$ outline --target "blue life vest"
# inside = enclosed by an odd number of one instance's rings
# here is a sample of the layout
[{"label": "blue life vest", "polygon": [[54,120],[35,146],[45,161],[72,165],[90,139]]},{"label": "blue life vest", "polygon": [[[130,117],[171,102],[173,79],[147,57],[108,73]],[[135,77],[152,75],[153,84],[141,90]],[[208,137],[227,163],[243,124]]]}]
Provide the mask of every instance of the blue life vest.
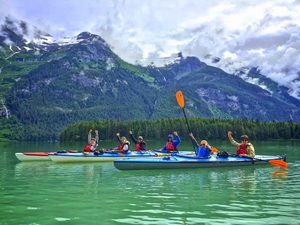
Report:
[{"label": "blue life vest", "polygon": [[205,158],[210,156],[210,149],[205,147],[199,147],[197,153],[197,157]]}]

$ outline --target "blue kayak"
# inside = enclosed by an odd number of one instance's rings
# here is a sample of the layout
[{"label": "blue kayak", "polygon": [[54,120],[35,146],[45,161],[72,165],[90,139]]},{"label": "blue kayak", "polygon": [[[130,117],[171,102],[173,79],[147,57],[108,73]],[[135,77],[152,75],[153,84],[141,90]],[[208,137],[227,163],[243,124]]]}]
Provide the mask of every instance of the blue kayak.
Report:
[{"label": "blue kayak", "polygon": [[285,160],[285,156],[278,156],[258,155],[254,158],[244,157],[230,156],[227,158],[223,158],[213,155],[207,158],[198,158],[193,156],[181,155],[174,155],[174,156],[139,158],[134,158],[119,160],[114,160],[114,165],[117,169],[122,170],[138,170],[161,169],[172,169],[191,168],[214,167],[238,166],[251,165],[256,165],[265,164],[272,160]]}]

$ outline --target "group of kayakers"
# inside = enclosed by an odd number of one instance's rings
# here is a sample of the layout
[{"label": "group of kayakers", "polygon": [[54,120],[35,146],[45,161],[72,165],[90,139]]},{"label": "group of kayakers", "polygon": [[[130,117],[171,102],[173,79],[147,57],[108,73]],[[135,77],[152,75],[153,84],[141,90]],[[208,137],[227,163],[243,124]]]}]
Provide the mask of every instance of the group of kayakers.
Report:
[{"label": "group of kayakers", "polygon": [[[241,144],[235,141],[232,136],[232,132],[228,131],[227,135],[230,141],[233,145],[237,146],[237,150],[236,155],[238,156],[255,158],[255,150],[253,145],[249,142],[249,138],[246,134],[241,136]],[[217,149],[210,146],[207,140],[202,140],[198,143],[196,139],[193,134],[194,133],[189,133],[189,137],[191,138],[193,145],[196,150],[195,153],[197,157],[201,158],[205,158],[210,157],[211,153],[219,150],[213,151],[213,150]],[[173,133],[168,135],[166,145],[159,150],[163,153],[169,153],[178,152],[178,147],[181,142],[181,140],[177,132],[175,130]],[[99,134],[98,130],[95,130],[95,136],[96,137],[92,138],[92,130],[89,130],[88,135],[88,143],[84,149],[84,153],[87,154],[91,152],[95,152],[98,146],[99,138]],[[130,149],[131,145],[125,136],[120,137],[120,133],[116,133],[117,141],[118,139],[119,145],[115,148],[114,148],[109,151],[114,151],[120,153],[127,153]],[[129,131],[129,136],[135,145],[135,151],[146,151],[146,144],[142,136],[135,137],[132,131]]]}]

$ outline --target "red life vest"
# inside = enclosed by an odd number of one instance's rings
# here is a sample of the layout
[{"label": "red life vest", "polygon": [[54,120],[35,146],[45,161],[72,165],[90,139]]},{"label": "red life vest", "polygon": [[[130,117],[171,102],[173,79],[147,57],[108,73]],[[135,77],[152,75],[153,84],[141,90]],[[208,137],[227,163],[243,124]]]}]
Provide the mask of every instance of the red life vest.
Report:
[{"label": "red life vest", "polygon": [[138,142],[135,146],[135,150],[138,151],[142,150],[141,149],[140,144]]},{"label": "red life vest", "polygon": [[171,142],[167,142],[166,146],[166,150],[170,151],[174,151],[175,149],[175,148],[172,141]]},{"label": "red life vest", "polygon": [[122,142],[117,148],[117,150],[122,150],[124,146],[124,144]]},{"label": "red life vest", "polygon": [[84,149],[84,152],[90,152],[92,148],[92,145],[91,144],[87,144]]},{"label": "red life vest", "polygon": [[245,144],[240,144],[237,149],[237,153],[238,155],[243,154],[247,154],[248,153],[247,150],[247,145]]},{"label": "red life vest", "polygon": [[123,150],[124,145],[128,145],[128,151],[130,147],[129,143],[125,142],[127,143],[121,143],[117,148],[117,150],[121,151],[122,150]]}]

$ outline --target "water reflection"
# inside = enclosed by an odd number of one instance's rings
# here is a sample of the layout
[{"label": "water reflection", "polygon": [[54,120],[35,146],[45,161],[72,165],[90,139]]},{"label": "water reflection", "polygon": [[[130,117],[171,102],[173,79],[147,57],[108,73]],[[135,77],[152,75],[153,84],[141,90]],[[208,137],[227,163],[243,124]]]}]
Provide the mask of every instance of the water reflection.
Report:
[{"label": "water reflection", "polygon": [[[282,171],[269,165],[256,167],[220,168],[173,170],[139,171],[120,171],[115,169],[111,163],[59,164],[48,162],[17,163],[12,151],[2,152],[1,172],[0,199],[0,211],[5,213],[0,214],[0,223],[15,224],[54,224],[58,223],[77,224],[171,224],[299,224],[300,194],[300,162],[294,148],[291,153],[288,171]],[[298,158],[292,158],[293,154]]]},{"label": "water reflection", "polygon": [[[297,224],[294,214],[290,209],[290,205],[295,204],[295,197],[300,199],[299,190],[291,193],[287,188],[288,184],[288,171],[275,169],[269,166],[264,167],[233,168],[217,169],[181,170],[175,171],[157,171],[157,173],[145,171],[138,173],[138,178],[132,176],[119,179],[119,184],[125,186],[138,187],[134,191],[135,194],[128,192],[134,198],[134,202],[141,202],[137,205],[130,205],[123,211],[127,211],[126,216],[115,219],[116,222],[134,224],[163,224],[169,220],[168,224],[194,224],[201,223],[216,224],[225,222],[221,218],[226,218],[227,223],[235,224],[242,219],[245,224],[257,224],[270,223],[269,217],[276,218],[276,222],[271,224]],[[274,176],[287,182],[282,182],[275,186],[273,182]],[[292,169],[297,175],[296,181],[299,179],[299,172],[294,170],[295,166]]]},{"label": "water reflection", "polygon": [[271,172],[271,174],[272,178],[275,179],[284,180],[288,179],[288,170],[281,169],[277,169]]}]

